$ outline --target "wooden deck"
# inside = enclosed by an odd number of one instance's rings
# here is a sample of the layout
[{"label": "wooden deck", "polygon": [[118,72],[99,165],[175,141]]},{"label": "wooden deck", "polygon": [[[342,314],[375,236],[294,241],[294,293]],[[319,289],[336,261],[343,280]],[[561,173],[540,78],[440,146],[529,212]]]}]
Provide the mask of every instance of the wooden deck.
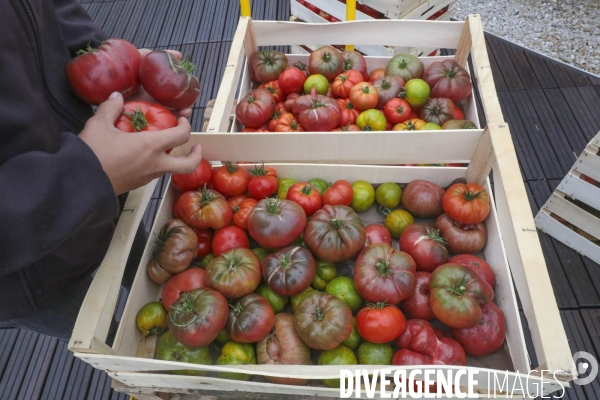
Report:
[{"label": "wooden deck", "polygon": [[[600,129],[600,79],[493,36],[486,36],[493,73],[505,119],[510,126],[534,215],[570,168],[586,144]],[[239,15],[239,1],[177,0],[80,0],[84,7],[109,36],[126,38],[139,47],[177,49],[192,56],[200,75],[202,93],[194,108],[192,120],[193,131],[201,130],[206,102],[216,96]],[[64,344],[53,338],[24,330],[0,329],[0,400],[30,399],[127,399],[126,395],[113,392],[107,375],[74,358]],[[600,266],[541,232],[540,237],[558,303],[573,353],[583,349],[600,359]],[[285,20],[289,18],[289,0],[252,0],[252,14],[255,19]],[[590,385],[568,389],[564,398],[575,399],[600,399],[600,380]],[[149,230],[164,188],[162,183],[157,188],[143,221]],[[532,364],[537,365],[529,336],[527,337]],[[123,291],[118,304],[122,310],[127,292]]]}]

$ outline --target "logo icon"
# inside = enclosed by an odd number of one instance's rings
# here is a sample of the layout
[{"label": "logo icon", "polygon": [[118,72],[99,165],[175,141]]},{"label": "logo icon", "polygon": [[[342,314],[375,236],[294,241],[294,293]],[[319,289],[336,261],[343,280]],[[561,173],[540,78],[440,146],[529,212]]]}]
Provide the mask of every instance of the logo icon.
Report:
[{"label": "logo icon", "polygon": [[[578,351],[573,355],[573,359],[577,367],[579,377],[573,381],[575,383],[579,385],[585,385],[590,383],[595,380],[598,374],[599,368],[598,362],[593,355],[587,352],[583,351]],[[587,376],[582,378],[581,376],[587,373]]]}]

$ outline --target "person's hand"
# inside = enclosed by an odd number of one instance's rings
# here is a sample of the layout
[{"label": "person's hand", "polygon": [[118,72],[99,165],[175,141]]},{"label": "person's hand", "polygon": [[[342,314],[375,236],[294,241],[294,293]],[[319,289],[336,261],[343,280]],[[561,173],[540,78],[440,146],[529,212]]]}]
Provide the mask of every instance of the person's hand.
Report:
[{"label": "person's hand", "polygon": [[92,150],[98,158],[104,170],[108,176],[117,195],[121,194],[142,186],[154,179],[169,172],[174,173],[185,174],[193,172],[202,159],[202,153],[200,145],[196,145],[191,148],[189,155],[179,157],[167,155],[164,151],[187,143],[190,137],[191,128],[187,119],[182,117],[178,118],[178,126],[160,131],[122,132],[113,125],[122,112],[124,102],[121,94],[116,92],[111,95],[109,99],[100,105],[95,115],[89,119],[79,136]]},{"label": "person's hand", "polygon": [[[127,101],[140,100],[160,104],[155,100],[140,86],[139,90],[131,96],[127,98]],[[176,117],[184,117],[189,119],[192,114],[192,108],[186,108],[181,110],[170,110]],[[174,55],[177,59],[181,61],[183,56],[179,51],[173,50],[165,50]],[[143,48],[138,50],[143,58],[153,50]]]}]

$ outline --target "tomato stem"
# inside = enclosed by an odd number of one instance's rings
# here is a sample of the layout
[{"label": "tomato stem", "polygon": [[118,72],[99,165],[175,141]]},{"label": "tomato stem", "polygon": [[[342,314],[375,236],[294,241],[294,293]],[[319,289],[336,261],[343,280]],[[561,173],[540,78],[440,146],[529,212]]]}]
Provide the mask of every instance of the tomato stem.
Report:
[{"label": "tomato stem", "polygon": [[439,229],[429,230],[431,229],[427,228],[427,232],[430,239],[432,240],[441,247],[445,249],[446,249],[446,245],[447,243],[446,239],[441,236],[440,231]]},{"label": "tomato stem", "polygon": [[292,262],[290,254],[286,254],[279,258],[279,267],[284,270],[286,270],[290,268],[292,264]]},{"label": "tomato stem", "polygon": [[345,222],[342,220],[337,218],[333,218],[333,219],[329,221],[329,223],[332,228],[332,229],[337,230],[345,226]]},{"label": "tomato stem", "polygon": [[279,208],[280,203],[279,199],[273,198],[268,198],[266,199],[267,203],[266,209],[268,213],[275,215],[280,213],[280,206]]},{"label": "tomato stem", "polygon": [[306,185],[301,189],[301,193],[307,196],[308,196],[312,193],[313,189],[311,185],[309,184],[307,185]]},{"label": "tomato stem", "polygon": [[202,189],[201,206],[204,206],[208,204],[216,198],[216,196],[208,189],[206,183]]},{"label": "tomato stem", "polygon": [[313,312],[313,317],[316,321],[320,321],[324,319],[325,315],[322,309],[318,306],[317,306],[314,313]]},{"label": "tomato stem", "polygon": [[390,88],[391,86],[391,82],[389,80],[383,79],[382,78],[381,84],[381,88],[384,90],[386,90]]},{"label": "tomato stem", "polygon": [[349,60],[345,60],[343,66],[343,70],[344,72],[352,69],[352,64]]},{"label": "tomato stem", "polygon": [[476,198],[480,195],[486,191],[484,190],[481,191],[476,193],[471,192],[473,191],[463,192],[463,196],[465,200],[470,201],[474,200]]},{"label": "tomato stem", "polygon": [[236,317],[240,315],[244,310],[244,308],[240,305],[242,304],[230,305],[232,304],[228,305],[231,307],[232,311]]},{"label": "tomato stem", "polygon": [[256,176],[266,176],[268,172],[264,167],[264,162],[263,162],[260,167],[255,165],[255,169],[250,171]]},{"label": "tomato stem", "polygon": [[386,217],[391,213],[391,210],[387,207],[379,205],[378,204],[377,211],[377,212],[385,218]]},{"label": "tomato stem", "polygon": [[239,166],[238,165],[233,163],[230,161],[226,161],[225,163],[226,169],[227,167],[228,172],[233,174],[234,173],[238,170]]},{"label": "tomato stem", "polygon": [[76,55],[79,56],[85,54],[89,52],[92,52],[98,49],[92,47],[90,43],[91,42],[88,42],[86,48],[77,50]]},{"label": "tomato stem", "polygon": [[457,74],[458,73],[454,70],[452,69],[448,71],[447,76],[449,78],[454,78]]},{"label": "tomato stem", "polygon": [[389,269],[389,264],[387,260],[380,259],[375,265],[377,272],[380,276],[387,277],[391,275],[391,273]]},{"label": "tomato stem", "polygon": [[136,110],[131,113],[122,112],[122,116],[123,115],[127,116],[130,120],[131,123],[134,128],[134,130],[138,132],[143,130],[144,128],[148,126],[148,123],[143,112],[139,109],[141,108],[139,106]]},{"label": "tomato stem", "polygon": [[190,74],[195,70],[195,66],[192,62],[189,54],[184,57],[180,63],[180,67],[187,73]]}]

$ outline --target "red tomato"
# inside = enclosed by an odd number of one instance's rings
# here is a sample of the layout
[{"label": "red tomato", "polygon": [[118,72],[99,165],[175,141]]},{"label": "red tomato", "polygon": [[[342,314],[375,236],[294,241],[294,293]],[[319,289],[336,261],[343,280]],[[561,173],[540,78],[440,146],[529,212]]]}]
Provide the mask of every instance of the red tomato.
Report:
[{"label": "red tomato", "polygon": [[437,230],[425,224],[415,223],[410,225],[402,231],[399,241],[400,249],[410,255],[416,263],[418,270],[431,272],[441,265],[447,262],[448,258],[448,251],[445,244],[444,238],[442,238]]},{"label": "red tomato", "polygon": [[174,202],[172,207],[173,217],[175,219],[181,219],[181,215],[179,207],[179,203],[181,195],[179,196],[178,196]]},{"label": "red tomato", "polygon": [[339,52],[336,48],[329,46],[323,46],[310,53],[308,67],[310,74],[322,74],[328,81],[332,81],[336,76],[342,72],[343,64],[343,60]]},{"label": "red tomato", "polygon": [[366,234],[365,248],[371,244],[380,243],[385,243],[391,246],[392,244],[392,240],[391,235],[388,229],[381,225],[377,224],[371,224],[365,227]]},{"label": "red tomato", "polygon": [[227,322],[225,329],[229,337],[234,341],[240,343],[255,343],[260,341],[266,337],[273,327],[275,316],[272,308],[268,301],[261,296],[255,293],[250,293],[237,301],[231,305]]},{"label": "red tomato", "polygon": [[203,257],[207,255],[212,252],[213,234],[214,234],[213,230],[209,228],[205,229],[193,228],[193,229],[196,234],[198,239],[197,250],[197,257]]},{"label": "red tomato", "polygon": [[455,256],[448,260],[448,263],[458,264],[466,267],[474,271],[483,279],[493,288],[495,287],[495,274],[493,270],[489,264],[484,260],[476,256],[469,254],[461,254]]},{"label": "red tomato", "polygon": [[371,84],[366,82],[362,82],[353,86],[350,91],[349,96],[350,100],[355,108],[360,111],[363,111],[375,108],[378,102],[379,96],[376,88]]},{"label": "red tomato", "polygon": [[338,180],[323,192],[322,196],[322,200],[324,205],[340,205],[349,206],[352,201],[353,195],[353,189],[351,183],[345,180]]},{"label": "red tomato", "polygon": [[385,76],[385,70],[386,69],[380,68],[372,71],[371,72],[369,75],[369,77],[368,82],[371,83]]},{"label": "red tomato", "polygon": [[257,167],[251,171],[254,175],[250,180],[248,184],[248,191],[251,197],[257,200],[259,200],[272,195],[277,191],[278,186],[277,173],[272,167],[265,167],[263,164],[261,167]]},{"label": "red tomato", "polygon": [[244,200],[249,198],[247,195],[243,194],[235,196],[234,196],[227,198],[227,201],[231,208],[233,209],[241,204]]},{"label": "red tomato", "polygon": [[337,101],[329,97],[317,94],[314,87],[309,95],[301,96],[294,101],[292,108],[292,112],[297,115],[300,123],[307,131],[319,132],[328,131],[334,128],[338,125],[341,118],[341,109]]},{"label": "red tomato", "polygon": [[213,184],[216,190],[226,196],[235,196],[240,195],[246,192],[250,179],[250,175],[246,169],[227,161],[224,165],[215,170],[212,179]]},{"label": "red tomato", "polygon": [[220,193],[210,189],[204,189],[201,191],[189,191],[184,193],[180,199],[180,210],[183,220],[192,227],[203,229],[209,228],[220,229],[226,226],[231,222],[232,214],[232,209]]},{"label": "red tomato", "polygon": [[114,126],[120,130],[125,132],[158,131],[174,127],[178,124],[177,120],[168,109],[158,104],[142,101],[132,101],[124,103],[123,111],[116,121]]},{"label": "red tomato", "polygon": [[403,99],[399,98],[394,98],[387,102],[384,107],[384,114],[387,121],[395,124],[403,122],[409,119],[411,112],[411,108],[409,104]]},{"label": "red tomato", "polygon": [[204,270],[199,268],[190,268],[183,272],[175,275],[165,284],[165,285],[162,291],[161,300],[166,310],[170,309],[171,305],[175,303],[179,298],[181,294],[195,289],[207,287],[206,280],[206,274]]},{"label": "red tomato", "polygon": [[430,305],[430,297],[429,282],[431,273],[423,271],[418,271],[415,274],[416,284],[415,293],[401,303],[402,308],[409,318],[417,318],[427,320],[433,320],[435,317]]},{"label": "red tomato", "polygon": [[274,98],[277,103],[281,102],[285,100],[285,93],[280,89],[279,85],[278,80],[274,80],[266,83],[260,86],[260,88],[264,88],[268,90],[272,94]]},{"label": "red tomato", "polygon": [[282,296],[293,296],[303,292],[309,287],[316,271],[316,263],[313,256],[309,250],[298,246],[288,246],[274,253],[267,255],[262,262],[262,272],[264,280],[274,292]]},{"label": "red tomato", "polygon": [[275,99],[269,90],[263,88],[259,88],[252,91],[241,100],[236,107],[236,118],[245,126],[251,128],[260,128],[269,122],[275,110],[276,103]]},{"label": "red tomato", "polygon": [[346,98],[348,97],[353,86],[363,81],[363,75],[358,71],[351,69],[349,71],[343,72],[336,77],[332,83],[331,88],[333,94],[339,97]]},{"label": "red tomato", "polygon": [[278,79],[279,88],[283,91],[284,94],[296,93],[302,91],[304,83],[307,77],[305,73],[301,70],[294,66],[289,67],[281,73]]},{"label": "red tomato", "polygon": [[466,224],[475,224],[483,221],[489,213],[490,209],[490,205],[489,196],[486,190],[481,185],[474,183],[465,184],[459,183],[451,186],[446,192],[442,200],[442,204],[445,212],[454,220]]},{"label": "red tomato", "polygon": [[287,194],[287,199],[295,202],[303,208],[307,216],[314,214],[317,210],[321,208],[322,202],[321,195],[315,187],[306,182],[299,182],[289,187]]},{"label": "red tomato", "polygon": [[233,222],[234,225],[246,231],[248,230],[248,220],[251,213],[258,202],[254,199],[246,199],[239,204],[239,206],[234,207]]},{"label": "red tomato", "polygon": [[192,107],[198,98],[200,93],[200,84],[197,78],[193,74],[195,67],[191,61],[189,56],[180,61],[171,53],[164,50],[156,50],[149,53],[143,58],[139,67],[139,76],[141,84],[145,91],[153,98],[171,109],[179,110]]},{"label": "red tomato", "polygon": [[397,307],[383,303],[378,303],[365,306],[358,313],[356,319],[356,324],[359,334],[367,341],[373,343],[386,343],[398,338],[405,328],[405,317]]},{"label": "red tomato", "polygon": [[206,268],[207,278],[207,285],[217,291],[230,300],[235,300],[253,292],[258,286],[262,278],[260,261],[254,252],[246,248],[237,248],[226,252],[212,259]]},{"label": "red tomato", "polygon": [[126,98],[138,91],[140,84],[138,73],[142,57],[136,47],[125,40],[112,38],[103,41],[97,50],[88,45],[87,49],[78,51],[79,55],[67,63],[66,73],[71,88],[78,98],[87,103],[97,105],[107,100],[113,92],[118,91]]},{"label": "red tomato", "polygon": [[276,122],[275,131],[278,132],[303,132],[304,128],[300,124],[294,115],[287,112],[278,117]]},{"label": "red tomato", "polygon": [[436,220],[435,226],[446,241],[446,247],[451,253],[458,254],[462,254],[467,253],[472,254],[476,253],[484,248],[487,238],[487,231],[483,223],[469,224],[464,224],[453,220],[446,214],[441,214]]},{"label": "red tomato", "polygon": [[495,351],[501,348],[505,338],[506,333],[505,318],[501,309],[492,302],[481,305],[482,317],[479,323],[471,328],[451,328],[450,330],[453,338],[461,344],[467,354],[478,357],[486,355]]},{"label": "red tomato", "polygon": [[296,93],[290,93],[286,98],[285,103],[284,101],[284,106],[287,111],[291,113],[292,112],[293,104],[297,98],[301,96],[300,94]]},{"label": "red tomato", "polygon": [[213,172],[211,164],[203,158],[197,168],[191,174],[172,174],[171,179],[173,186],[183,193],[191,190],[197,190],[203,188],[203,186],[209,183],[213,176]]},{"label": "red tomato", "polygon": [[455,104],[453,118],[451,119],[456,120],[465,120],[465,116],[463,112],[459,107],[459,106]]},{"label": "red tomato", "polygon": [[420,180],[415,180],[410,182],[402,193],[401,201],[404,208],[412,214],[416,216],[427,218],[430,217],[436,217],[443,213],[442,200],[445,192],[444,189],[437,185],[428,181]]},{"label": "red tomato", "polygon": [[362,77],[361,81],[368,77],[366,61],[361,53],[357,51],[343,51],[341,54],[344,64],[343,71],[355,70],[361,73]]},{"label": "red tomato", "polygon": [[350,100],[346,98],[347,99],[339,99],[337,100],[342,110],[340,122],[338,125],[339,128],[342,128],[350,124],[355,124],[357,118],[359,114],[359,111],[355,109]]},{"label": "red tomato", "polygon": [[297,203],[287,200],[283,200],[268,198],[259,201],[250,215],[248,223],[248,229],[251,237],[260,245],[269,249],[277,249],[289,245],[301,235],[306,225],[306,215],[303,209]]},{"label": "red tomato", "polygon": [[217,231],[214,235],[212,246],[213,248],[213,254],[217,257],[227,251],[239,248],[249,248],[249,241],[245,231],[236,226],[227,226]]}]

